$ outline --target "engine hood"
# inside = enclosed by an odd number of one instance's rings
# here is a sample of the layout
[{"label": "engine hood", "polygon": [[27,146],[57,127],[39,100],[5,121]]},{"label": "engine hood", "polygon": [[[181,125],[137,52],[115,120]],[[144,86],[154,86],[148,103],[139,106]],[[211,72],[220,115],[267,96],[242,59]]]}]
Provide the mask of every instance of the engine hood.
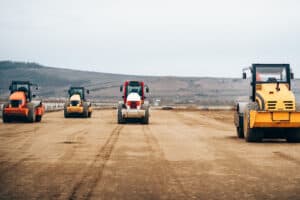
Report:
[{"label": "engine hood", "polygon": [[80,95],[76,94],[75,94],[70,97],[70,101],[81,101]]},{"label": "engine hood", "polygon": [[9,98],[9,100],[25,100],[26,98],[25,93],[21,91],[17,91],[13,93],[12,93]]},{"label": "engine hood", "polygon": [[127,101],[141,101],[141,96],[137,93],[130,93],[127,97]]},{"label": "engine hood", "polygon": [[259,102],[263,101],[267,110],[295,110],[295,97],[293,92],[289,90],[288,85],[284,84],[279,84],[280,91],[276,89],[277,85],[276,83],[273,84],[266,84],[258,85],[256,86],[257,94],[257,98]]}]

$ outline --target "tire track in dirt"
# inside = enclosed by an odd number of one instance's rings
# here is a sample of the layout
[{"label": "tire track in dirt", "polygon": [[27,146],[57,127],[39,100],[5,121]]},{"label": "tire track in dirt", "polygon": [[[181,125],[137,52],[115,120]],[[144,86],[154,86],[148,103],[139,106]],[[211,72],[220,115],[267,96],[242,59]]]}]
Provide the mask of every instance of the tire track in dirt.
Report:
[{"label": "tire track in dirt", "polygon": [[300,165],[300,160],[297,159],[293,157],[292,156],[282,152],[277,151],[272,153],[276,154],[275,155],[287,161],[293,162],[294,163],[298,165]]},{"label": "tire track in dirt", "polygon": [[[34,137],[35,133],[41,129],[42,128],[38,125],[39,126],[30,127],[30,129],[20,130],[16,129],[12,130],[5,130],[6,133],[1,134],[0,137],[1,138],[5,139],[7,143],[16,143],[17,141],[24,140],[30,140]],[[28,128],[26,127],[20,127],[23,128]]]},{"label": "tire track in dirt", "polygon": [[193,199],[185,189],[183,185],[176,174],[168,160],[165,157],[165,155],[158,141],[148,126],[143,126],[143,133],[145,137],[149,152],[151,153],[150,156],[151,161],[152,159],[153,167],[153,175],[156,176],[159,186],[160,194],[167,195],[167,199]]},{"label": "tire track in dirt", "polygon": [[[14,129],[12,130],[6,130],[7,133],[4,133],[0,135],[0,137],[7,137],[16,138],[16,136],[19,136],[21,134],[28,133],[32,133],[32,132],[31,128],[30,130],[23,130],[19,131]],[[35,128],[37,128],[36,126]]]},{"label": "tire track in dirt", "polygon": [[26,135],[24,139],[24,143],[16,149],[24,151],[30,148],[32,144],[32,140],[35,136],[37,132],[40,128],[41,127],[34,127],[34,130],[30,132],[33,134],[27,135]]},{"label": "tire track in dirt", "polygon": [[[37,131],[38,131],[42,128],[38,126],[36,127],[34,127],[33,130],[30,130],[18,131],[18,133],[24,133],[25,135],[26,136],[15,138],[14,141],[22,140],[23,144],[22,144],[16,148],[19,151],[24,152],[28,149],[33,145],[33,139],[35,138]],[[4,176],[10,171],[15,171],[20,165],[26,161],[30,161],[33,156],[34,155],[25,155],[25,153],[23,154],[26,156],[23,156],[16,161],[12,158],[9,160],[4,161],[0,162],[0,166],[5,166],[5,168],[0,170],[0,178]],[[71,135],[75,135],[85,130],[86,129],[82,129],[78,131],[77,131]],[[45,134],[45,133],[40,131],[39,133]],[[63,157],[67,158],[69,157],[65,156]],[[75,152],[71,151],[72,154]]]},{"label": "tire track in dirt", "polygon": [[83,137],[78,137],[81,136],[85,135],[89,132],[85,129],[80,130],[82,131],[76,131],[76,132],[72,134],[67,136],[66,140],[61,143],[66,146],[70,146],[59,159],[60,161],[64,161],[69,160],[73,157],[76,152],[77,149],[79,145],[83,143]]},{"label": "tire track in dirt", "polygon": [[[17,161],[16,162],[12,160],[8,161],[2,161],[0,164],[0,166],[6,165],[6,167],[0,171],[0,179],[7,173],[10,171],[15,171],[22,163],[26,161],[30,161],[33,156],[33,155],[29,154],[31,155],[27,155],[21,158]],[[27,136],[25,142],[21,146],[21,147],[16,148],[19,150],[26,151],[26,149],[30,148],[32,145],[33,144],[32,139],[34,135],[35,134],[30,134],[32,135]],[[74,149],[71,149],[65,153],[60,160],[70,159],[73,155],[75,153]],[[71,134],[68,138],[75,138],[77,134],[84,133],[86,132],[85,129],[81,129]],[[14,163],[10,165],[7,164],[10,163]],[[34,133],[36,132],[35,130]]]},{"label": "tire track in dirt", "polygon": [[[237,194],[241,194],[246,195],[242,198],[247,198],[253,195],[257,199],[269,199],[273,196],[266,191],[275,191],[274,188],[278,185],[275,180],[286,181],[282,177],[274,176],[271,171],[266,170],[251,162],[251,160],[238,154],[238,153],[231,148],[227,148],[229,144],[223,142],[223,138],[219,136],[219,132],[226,130],[227,127],[225,122],[224,129],[222,126],[210,125],[203,127],[205,131],[211,129],[210,136],[204,135],[199,135],[199,132],[190,132],[191,136],[196,138],[200,136],[199,141],[208,145],[209,152],[212,152],[215,156],[212,168],[207,172],[202,174],[198,182],[200,188],[206,188],[203,192],[193,191],[192,196],[196,196],[197,199],[207,199],[207,195],[206,191],[214,190],[216,196],[220,199],[235,199]],[[178,117],[182,124],[192,128],[192,124],[186,122],[191,116],[183,116],[179,113]],[[239,193],[225,194],[228,196],[224,196],[223,189],[226,188],[230,188],[230,190],[236,191]],[[258,179],[259,181],[261,176],[265,178],[260,181],[264,184],[260,183],[260,187],[255,187]],[[233,184],[235,182],[245,187],[238,188]],[[208,124],[212,123],[211,118],[207,117]],[[216,184],[206,184],[211,183],[216,180]],[[197,118],[193,118],[196,123],[198,122]],[[198,130],[203,130],[200,126]],[[182,118],[186,118],[186,120],[182,120]],[[232,162],[234,161],[240,161],[238,162]],[[250,184],[244,184],[248,182]],[[205,181],[202,177],[204,177]]]},{"label": "tire track in dirt", "polygon": [[[271,170],[259,167],[259,163],[254,163],[246,156],[240,155],[231,148],[227,148],[229,144],[224,143],[222,140],[217,140],[212,137],[205,137],[200,139],[209,145],[209,151],[214,152],[216,157],[213,164],[214,166],[211,171],[207,173],[211,176],[212,174],[216,182],[219,179],[219,181],[213,186],[218,189],[215,194],[222,194],[223,191],[219,188],[233,188],[230,190],[235,190],[237,194],[241,194],[246,195],[239,198],[246,199],[250,197],[256,199],[273,199],[274,195],[279,197],[282,193],[277,191],[274,188],[278,187],[278,182],[285,182],[280,184],[286,184],[286,178],[281,177],[274,174]],[[235,199],[235,194],[226,194],[229,195],[222,199]],[[243,185],[243,187],[236,187],[236,185],[232,185],[232,180],[236,180],[234,182],[239,185]],[[211,179],[207,179],[208,183],[212,181]],[[287,199],[285,198],[274,198],[277,199]],[[205,182],[201,183],[205,185]],[[237,161],[239,162],[232,162]]]},{"label": "tire track in dirt", "polygon": [[97,184],[102,178],[103,172],[105,167],[111,156],[111,154],[119,138],[120,133],[123,127],[118,125],[113,130],[103,146],[101,147],[96,155],[96,156],[80,180],[73,188],[68,198],[69,200],[80,199],[90,199],[92,195],[93,191]]},{"label": "tire track in dirt", "polygon": [[[222,131],[226,130],[230,130],[230,126],[229,128],[227,125],[229,124],[225,122],[220,120],[214,119],[213,117],[209,116],[204,116],[203,114],[199,113],[199,118],[195,118],[195,116],[187,115],[190,113],[188,112],[184,113],[180,112],[175,112],[175,114],[179,117],[181,122],[186,125],[190,127],[200,126],[207,127],[214,127],[214,129],[218,130],[222,130]],[[227,126],[226,127],[224,126],[225,124]]]},{"label": "tire track in dirt", "polygon": [[178,116],[179,119],[180,117],[180,122],[184,122],[182,123],[188,126],[194,127],[195,126],[206,126],[210,125],[208,123],[201,120],[197,119],[187,116],[185,116],[182,112],[176,111],[174,112],[176,116]]},{"label": "tire track in dirt", "polygon": [[[2,179],[4,175],[5,176],[9,171],[15,171],[17,167],[18,168],[23,162],[30,160],[30,157],[32,157],[32,155],[29,155],[25,157],[20,159],[16,162],[15,162],[12,164],[8,166],[2,170],[0,172],[0,179]],[[7,162],[2,162],[0,165],[4,165],[5,163],[7,166]]]},{"label": "tire track in dirt", "polygon": [[60,144],[65,146],[64,153],[60,156],[56,162],[51,165],[49,165],[40,170],[39,171],[35,176],[38,180],[41,177],[48,177],[50,173],[55,173],[56,175],[51,180],[52,185],[56,186],[57,185],[59,187],[52,187],[48,188],[46,193],[40,193],[36,199],[59,199],[64,191],[63,187],[59,186],[59,185],[61,181],[61,175],[72,172],[74,171],[75,169],[77,173],[81,170],[77,168],[75,168],[70,171],[70,169],[66,168],[65,169],[66,162],[72,161],[80,145],[83,144],[84,138],[80,136],[87,135],[88,131],[88,130],[84,129],[81,129],[69,135],[67,135],[64,141],[60,142]]},{"label": "tire track in dirt", "polygon": [[[19,160],[15,162],[12,158],[10,160],[2,161],[0,162],[0,166],[4,166],[5,165],[6,167],[0,171],[0,178],[2,177],[9,171],[15,170],[19,165],[25,161],[30,160],[30,157],[32,157],[32,155],[25,155],[27,156],[22,156]],[[30,131],[24,131],[24,133],[32,133],[30,134],[25,136],[25,138],[19,138],[15,140],[14,141],[22,139],[24,140],[24,143],[20,146],[16,148],[18,151],[22,151],[23,152],[30,148],[32,145],[32,139],[39,128],[40,127],[34,127],[34,129]],[[10,165],[8,163],[14,163]]]}]

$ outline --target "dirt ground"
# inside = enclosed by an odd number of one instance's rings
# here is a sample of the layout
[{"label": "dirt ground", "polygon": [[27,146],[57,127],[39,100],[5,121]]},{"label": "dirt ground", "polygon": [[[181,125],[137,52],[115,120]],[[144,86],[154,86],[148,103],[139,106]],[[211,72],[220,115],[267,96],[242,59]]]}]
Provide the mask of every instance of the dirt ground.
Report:
[{"label": "dirt ground", "polygon": [[62,112],[47,113],[44,117],[42,122],[33,124],[22,123],[0,124],[0,199],[123,199],[127,200],[144,199],[274,199],[300,199],[300,144],[287,143],[283,140],[271,140],[260,143],[247,143],[243,140],[237,139],[233,121],[232,111],[169,111],[153,110],[149,125],[133,124],[117,125],[116,120],[116,110],[100,110],[94,112],[92,118],[88,119],[74,118],[64,120]]}]

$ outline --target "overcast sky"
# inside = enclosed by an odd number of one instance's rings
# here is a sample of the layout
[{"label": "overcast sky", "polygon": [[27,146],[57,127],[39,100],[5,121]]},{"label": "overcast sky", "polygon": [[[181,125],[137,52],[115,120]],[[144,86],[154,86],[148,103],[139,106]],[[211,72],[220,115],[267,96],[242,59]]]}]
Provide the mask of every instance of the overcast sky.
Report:
[{"label": "overcast sky", "polygon": [[81,0],[0,0],[0,60],[7,60],[36,62],[48,66],[70,68],[103,72],[149,75],[160,75],[236,77],[241,77],[241,69],[255,62],[282,63],[290,63],[297,77],[300,77],[300,0],[251,0],[247,1],[237,0],[180,0]]}]

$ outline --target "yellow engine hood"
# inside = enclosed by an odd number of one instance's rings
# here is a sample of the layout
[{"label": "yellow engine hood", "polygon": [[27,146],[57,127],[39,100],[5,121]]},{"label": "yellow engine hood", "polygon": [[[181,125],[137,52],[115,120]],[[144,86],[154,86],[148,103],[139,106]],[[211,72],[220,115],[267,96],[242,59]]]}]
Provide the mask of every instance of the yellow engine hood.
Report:
[{"label": "yellow engine hood", "polygon": [[277,84],[275,83],[273,84],[260,84],[256,85],[256,94],[257,92],[256,98],[260,104],[264,103],[264,106],[265,110],[274,111],[293,111],[296,109],[295,106],[295,97],[292,91],[290,91],[287,84],[283,84],[283,83],[279,85],[280,90],[276,91]]}]

